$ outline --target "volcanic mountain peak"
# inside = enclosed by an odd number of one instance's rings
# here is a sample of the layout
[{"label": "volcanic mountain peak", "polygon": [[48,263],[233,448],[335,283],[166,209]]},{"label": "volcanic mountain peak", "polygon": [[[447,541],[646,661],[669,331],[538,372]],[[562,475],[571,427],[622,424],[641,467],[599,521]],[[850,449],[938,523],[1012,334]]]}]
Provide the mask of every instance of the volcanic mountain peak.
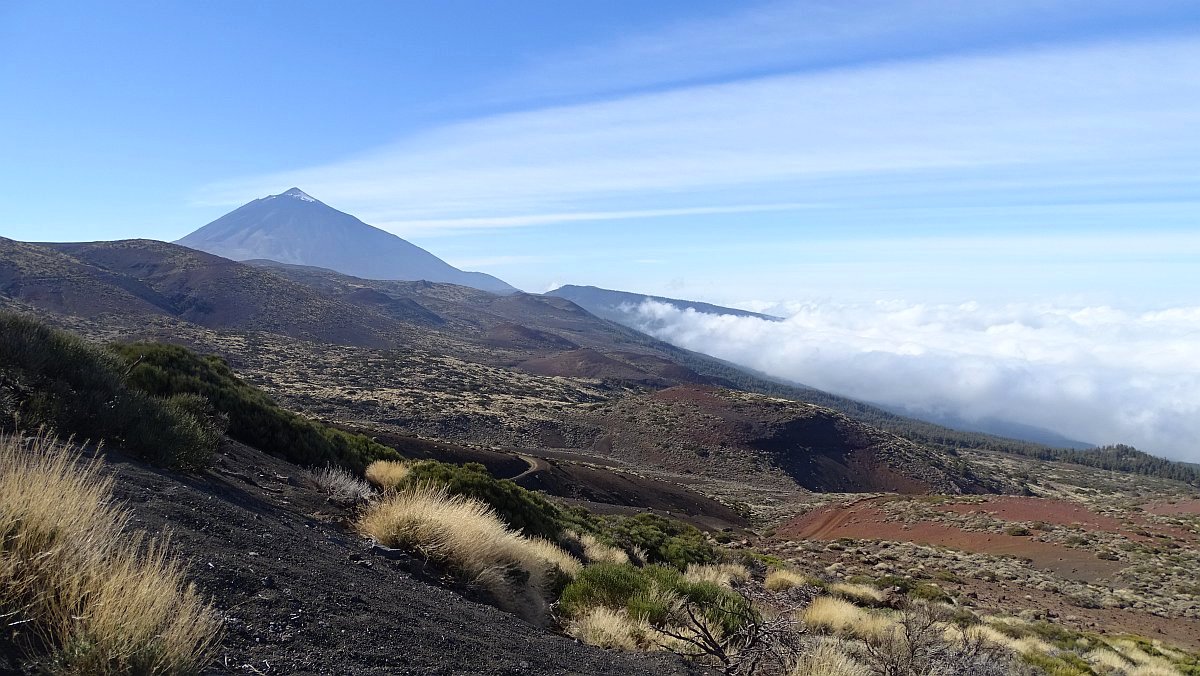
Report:
[{"label": "volcanic mountain peak", "polygon": [[178,244],[239,261],[262,259],[290,264],[320,267],[366,279],[444,282],[505,294],[516,290],[505,282],[486,274],[459,270],[427,251],[395,235],[365,223],[351,214],[340,211],[295,187],[284,192],[252,201],[178,240]]}]

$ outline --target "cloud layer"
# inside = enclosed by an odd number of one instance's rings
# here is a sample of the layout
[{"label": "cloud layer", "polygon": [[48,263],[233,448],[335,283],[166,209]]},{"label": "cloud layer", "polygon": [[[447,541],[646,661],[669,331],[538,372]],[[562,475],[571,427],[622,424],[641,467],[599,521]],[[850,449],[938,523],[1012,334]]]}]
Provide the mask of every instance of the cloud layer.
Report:
[{"label": "cloud layer", "polygon": [[772,306],[757,305],[755,309],[789,317],[783,322],[701,314],[649,301],[629,310],[645,330],[672,343],[828,391],[881,404],[971,420],[995,418],[1046,428],[1079,440],[1100,444],[1121,442],[1176,459],[1200,461],[1200,307],[1180,307],[1136,314],[1109,307],[1063,307],[1044,305],[928,305],[891,302],[864,304],[801,302]]}]

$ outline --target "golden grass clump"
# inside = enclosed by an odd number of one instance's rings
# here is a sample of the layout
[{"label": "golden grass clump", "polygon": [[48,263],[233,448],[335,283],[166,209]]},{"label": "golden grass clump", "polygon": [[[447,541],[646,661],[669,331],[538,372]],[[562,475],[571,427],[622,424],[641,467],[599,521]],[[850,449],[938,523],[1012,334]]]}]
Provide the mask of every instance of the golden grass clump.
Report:
[{"label": "golden grass clump", "polygon": [[801,618],[807,626],[817,629],[823,629],[836,634],[852,636],[865,639],[883,636],[895,626],[895,621],[879,613],[872,613],[841,598],[823,596],[815,599],[803,612]]},{"label": "golden grass clump", "polygon": [[766,588],[773,591],[784,591],[799,586],[811,585],[814,581],[808,576],[794,571],[782,569],[776,569],[768,572],[764,583]]},{"label": "golden grass clump", "polygon": [[1139,665],[1131,669],[1127,672],[1129,676],[1182,676],[1182,672],[1167,663],[1164,661],[1161,663]]},{"label": "golden grass clump", "polygon": [[685,579],[690,582],[708,582],[726,587],[731,587],[734,580],[745,581],[750,579],[750,573],[744,565],[732,563],[719,563],[717,564],[695,564],[689,565],[685,573]]},{"label": "golden grass clump", "polygon": [[421,485],[393,493],[367,508],[357,523],[359,532],[386,546],[412,549],[452,570],[465,579],[488,591],[501,607],[531,619],[544,620],[548,592],[560,575],[574,576],[583,565],[559,547],[542,539],[525,537],[509,529],[489,506],[476,500],[458,495],[451,495],[443,488]]},{"label": "golden grass clump", "polygon": [[45,436],[26,441],[4,435],[0,439],[0,616],[23,633],[18,639],[47,672],[93,674],[160,673],[196,673],[209,660],[220,629],[219,619],[186,580],[182,565],[169,556],[167,541],[125,532],[129,514],[113,505],[112,480],[101,475],[99,460],[82,462],[61,443]]},{"label": "golden grass clump", "polygon": [[1085,654],[1084,659],[1090,664],[1094,666],[1099,673],[1108,673],[1114,671],[1122,672],[1126,671],[1132,667],[1132,663],[1128,660],[1116,652],[1103,648],[1098,648]]},{"label": "golden grass clump", "polygon": [[381,491],[391,491],[399,489],[411,473],[411,467],[406,462],[387,460],[376,460],[366,467],[365,476],[367,481]]},{"label": "golden grass clump", "polygon": [[603,563],[626,564],[630,563],[629,555],[622,549],[605,544],[593,535],[589,533],[580,533],[571,530],[566,536],[577,542],[587,563]]},{"label": "golden grass clump", "polygon": [[602,606],[592,608],[573,620],[567,628],[567,633],[588,644],[600,647],[632,651],[641,649],[644,644],[644,638],[650,627],[630,618],[624,611],[618,611]]},{"label": "golden grass clump", "polygon": [[791,670],[791,676],[869,676],[873,672],[848,654],[843,644],[835,639],[823,639],[807,651],[796,661]]},{"label": "golden grass clump", "polygon": [[836,595],[856,603],[870,605],[878,604],[883,602],[885,597],[883,592],[871,586],[861,584],[843,583],[836,583],[828,586],[828,591]]},{"label": "golden grass clump", "polygon": [[1141,648],[1136,642],[1126,639],[1122,639],[1110,643],[1111,648],[1136,666],[1126,667],[1129,676],[1176,676],[1181,673],[1169,660],[1156,655],[1152,655]]}]

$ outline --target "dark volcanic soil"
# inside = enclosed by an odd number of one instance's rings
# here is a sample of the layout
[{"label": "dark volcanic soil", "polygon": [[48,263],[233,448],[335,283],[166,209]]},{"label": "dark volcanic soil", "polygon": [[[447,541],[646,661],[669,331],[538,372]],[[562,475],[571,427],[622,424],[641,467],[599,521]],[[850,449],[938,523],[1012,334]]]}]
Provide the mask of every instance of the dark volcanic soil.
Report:
[{"label": "dark volcanic soil", "polygon": [[344,529],[347,513],[307,486],[298,467],[230,442],[215,468],[202,476],[183,476],[156,470],[110,453],[109,465],[117,475],[118,497],[127,502],[135,517],[134,526],[156,532],[166,528],[172,532],[173,551],[190,559],[189,574],[225,617],[226,631],[217,658],[206,673],[328,674],[606,674],[617,675],[689,673],[676,657],[626,655],[599,650],[528,624],[493,607],[469,600],[463,593],[432,584],[434,571],[424,573],[421,561],[392,561],[371,554],[366,543]]}]

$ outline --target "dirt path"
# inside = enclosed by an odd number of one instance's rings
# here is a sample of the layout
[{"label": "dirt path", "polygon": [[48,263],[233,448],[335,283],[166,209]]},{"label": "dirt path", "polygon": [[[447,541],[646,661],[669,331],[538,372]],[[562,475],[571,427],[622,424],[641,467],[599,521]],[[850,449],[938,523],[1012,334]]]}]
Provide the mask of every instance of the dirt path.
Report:
[{"label": "dirt path", "polygon": [[548,470],[551,466],[544,461],[538,458],[520,453],[515,454],[527,463],[528,467],[520,473],[512,477],[506,477],[510,480],[517,481],[534,472]]}]

